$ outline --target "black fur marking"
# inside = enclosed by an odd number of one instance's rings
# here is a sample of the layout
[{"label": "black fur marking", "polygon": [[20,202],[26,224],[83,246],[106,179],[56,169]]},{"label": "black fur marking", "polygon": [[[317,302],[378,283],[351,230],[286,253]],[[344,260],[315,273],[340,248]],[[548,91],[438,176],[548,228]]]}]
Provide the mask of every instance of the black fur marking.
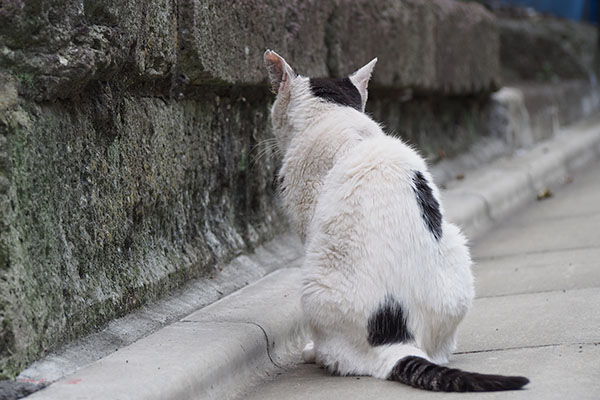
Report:
[{"label": "black fur marking", "polygon": [[310,88],[311,92],[314,96],[319,97],[331,102],[344,106],[348,106],[356,109],[362,112],[362,101],[360,93],[348,77],[339,79],[331,78],[310,78]]},{"label": "black fur marking", "polygon": [[412,356],[408,356],[403,358],[397,362],[387,379],[389,380],[396,381],[421,389],[434,391],[457,392],[477,392],[494,391],[515,390],[520,389],[530,381],[526,377],[493,375],[475,373],[449,368],[432,363],[420,357]]},{"label": "black fur marking", "polygon": [[368,342],[373,346],[405,342],[413,339],[412,335],[408,330],[406,324],[406,316],[400,304],[392,297],[388,295],[375,313],[369,318],[367,327],[368,333]]},{"label": "black fur marking", "polygon": [[434,196],[426,178],[424,176],[420,171],[414,171],[413,181],[415,185],[414,189],[416,197],[422,212],[422,217],[426,225],[435,238],[438,242],[442,236],[442,218],[438,201]]}]

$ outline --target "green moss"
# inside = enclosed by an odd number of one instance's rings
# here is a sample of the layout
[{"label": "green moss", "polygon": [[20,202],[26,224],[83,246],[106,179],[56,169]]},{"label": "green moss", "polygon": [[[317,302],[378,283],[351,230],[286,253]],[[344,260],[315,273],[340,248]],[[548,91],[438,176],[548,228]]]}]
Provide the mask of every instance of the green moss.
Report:
[{"label": "green moss", "polygon": [[13,360],[9,360],[6,364],[4,364],[0,370],[0,380],[5,380],[9,379],[14,380],[25,367],[25,365],[23,364],[14,363]]},{"label": "green moss", "polygon": [[15,75],[17,80],[20,84],[24,85],[29,88],[33,88],[34,86],[35,75],[32,73],[19,73]]},{"label": "green moss", "polygon": [[15,365],[14,355],[15,343],[15,339],[12,328],[10,318],[3,316],[4,308],[0,303],[0,360],[3,360],[0,364],[0,379],[13,379],[17,375],[21,368],[17,365]]},{"label": "green moss", "polygon": [[[2,239],[0,236],[0,273],[4,270],[7,270],[9,267],[9,257],[8,248],[6,244]],[[0,221],[0,235],[2,234],[2,225]]]},{"label": "green moss", "polygon": [[241,157],[238,163],[238,170],[239,172],[243,172],[246,170],[247,166],[247,156],[246,149],[244,146],[241,151]]}]

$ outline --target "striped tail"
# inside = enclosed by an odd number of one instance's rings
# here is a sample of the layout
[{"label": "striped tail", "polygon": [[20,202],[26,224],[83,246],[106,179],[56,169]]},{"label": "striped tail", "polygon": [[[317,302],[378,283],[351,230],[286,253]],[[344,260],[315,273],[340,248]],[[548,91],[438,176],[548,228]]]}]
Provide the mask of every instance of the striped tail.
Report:
[{"label": "striped tail", "polygon": [[515,390],[520,389],[530,381],[526,377],[512,376],[491,375],[467,372],[462,370],[449,368],[432,363],[420,357],[414,356],[408,356],[399,360],[394,367],[388,377],[388,380],[396,381],[421,389],[434,391],[457,392],[477,392],[492,391]]}]

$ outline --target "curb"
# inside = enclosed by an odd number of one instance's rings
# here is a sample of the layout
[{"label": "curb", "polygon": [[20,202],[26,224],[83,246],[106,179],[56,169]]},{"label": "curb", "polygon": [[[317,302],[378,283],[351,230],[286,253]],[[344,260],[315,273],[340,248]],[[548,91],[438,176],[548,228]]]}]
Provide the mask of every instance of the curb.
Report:
[{"label": "curb", "polygon": [[[306,340],[306,336],[301,327],[301,311],[299,303],[301,272],[297,266],[275,271],[256,282],[130,345],[125,347],[30,396],[30,399],[193,399],[227,399],[238,397],[248,386],[281,373],[290,363],[300,361],[300,351]],[[448,219],[461,226],[468,237],[475,239],[528,202],[533,202],[541,190],[557,188],[567,182],[571,174],[600,158],[600,125],[588,122],[563,130],[559,136],[518,155],[503,158],[467,174],[464,179],[451,182],[442,194]]]},{"label": "curb", "polygon": [[[0,399],[14,399],[23,397],[18,390],[23,384],[27,385],[28,392],[35,392],[50,383],[63,381],[69,377],[70,385],[76,384],[71,377],[74,373],[103,360],[119,350],[123,350],[148,336],[180,321],[187,316],[195,315],[196,310],[204,310],[216,314],[214,310],[220,299],[225,300],[230,295],[246,288],[253,283],[285,266],[297,270],[300,265],[303,249],[297,235],[290,233],[285,233],[262,245],[250,254],[242,254],[220,269],[219,273],[214,276],[193,281],[167,298],[143,306],[139,309],[123,317],[110,322],[105,328],[68,344],[42,359],[37,361],[21,372],[16,381],[4,381],[11,383],[6,391],[0,388]],[[38,398],[55,398],[51,392],[37,393]],[[91,393],[77,394],[73,391],[75,398],[91,398]],[[196,348],[202,347],[205,343],[195,344]],[[128,362],[137,359],[134,355]]]},{"label": "curb", "polygon": [[447,216],[449,220],[459,225],[468,237],[473,238],[479,237],[496,224],[526,204],[535,200],[544,192],[556,189],[569,182],[571,175],[595,160],[600,159],[600,125],[589,124],[593,121],[598,122],[596,117],[579,124],[565,129],[554,139],[540,143],[531,149],[509,157],[503,157],[466,175],[464,180],[451,182],[442,194]]},{"label": "curb", "polygon": [[301,334],[299,325],[301,313],[299,298],[301,278],[298,266],[276,271],[256,282],[128,346],[123,348],[32,395],[30,399],[220,399],[234,398],[245,388],[282,370],[291,360],[286,355],[296,353],[294,343],[300,343]]}]

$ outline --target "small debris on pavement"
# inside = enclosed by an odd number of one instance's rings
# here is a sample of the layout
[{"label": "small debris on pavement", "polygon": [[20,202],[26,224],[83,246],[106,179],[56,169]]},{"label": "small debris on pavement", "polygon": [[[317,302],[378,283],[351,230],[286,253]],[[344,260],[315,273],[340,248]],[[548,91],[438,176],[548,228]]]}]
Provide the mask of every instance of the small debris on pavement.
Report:
[{"label": "small debris on pavement", "polygon": [[465,178],[465,174],[464,173],[460,173],[456,175],[456,179],[459,180],[463,180]]},{"label": "small debris on pavement", "polygon": [[551,198],[553,195],[552,191],[548,188],[546,188],[538,192],[537,196],[537,200],[540,201],[546,199]]}]

